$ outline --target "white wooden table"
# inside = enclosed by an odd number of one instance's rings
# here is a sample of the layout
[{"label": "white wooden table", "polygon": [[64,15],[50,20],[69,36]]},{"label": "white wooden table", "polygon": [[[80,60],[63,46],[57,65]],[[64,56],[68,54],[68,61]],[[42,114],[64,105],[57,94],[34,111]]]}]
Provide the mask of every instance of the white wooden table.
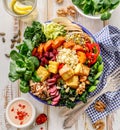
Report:
[{"label": "white wooden table", "polygon": [[[40,130],[41,127],[43,127],[43,130],[63,130],[62,126],[63,124],[64,117],[60,117],[59,112],[60,112],[60,108],[56,107],[50,107],[39,102],[34,99],[28,94],[20,94],[18,86],[18,82],[14,83],[12,83],[12,86],[8,86],[8,84],[11,85],[11,84],[8,78],[9,66],[9,58],[4,57],[6,56],[4,55],[9,53],[11,49],[10,47],[11,43],[11,40],[14,34],[20,29],[23,35],[24,28],[28,25],[24,23],[20,20],[18,20],[7,14],[5,10],[3,9],[2,0],[0,0],[0,32],[4,32],[6,33],[5,38],[6,40],[4,44],[2,41],[2,37],[0,36],[0,87],[0,130],[16,130],[18,129],[14,128],[8,124],[7,123],[5,119],[4,111],[6,106],[9,101],[16,97],[22,96],[28,99],[33,103],[37,110],[37,114],[41,113],[45,113],[48,117],[48,121],[44,124],[39,126],[34,127],[32,130]],[[70,0],[64,0],[64,3],[60,5],[56,4],[56,0],[38,0],[37,7],[39,14],[38,20],[41,22],[44,22],[53,18],[57,17],[56,12],[59,8],[68,8],[66,7],[72,4]],[[68,16],[70,19],[80,23],[93,33],[95,33],[101,30],[105,25],[109,23],[109,21],[105,22],[103,22],[99,20],[93,20],[85,18],[77,13],[77,16],[73,19],[74,18]],[[116,111],[105,118],[103,119],[105,123],[105,129],[103,130],[120,130],[120,110]],[[79,119],[74,126],[70,129],[68,130],[93,130],[93,128],[89,119],[86,114],[84,114],[79,117]],[[113,25],[115,22],[115,24],[120,26],[119,22],[116,24],[116,21],[119,21],[120,16],[117,12],[119,12],[118,10],[114,12],[114,17],[112,15],[112,19],[110,21]],[[28,130],[29,130],[32,128],[28,128]],[[117,16],[116,18],[115,16],[116,14]],[[21,37],[22,39],[22,34]]]}]

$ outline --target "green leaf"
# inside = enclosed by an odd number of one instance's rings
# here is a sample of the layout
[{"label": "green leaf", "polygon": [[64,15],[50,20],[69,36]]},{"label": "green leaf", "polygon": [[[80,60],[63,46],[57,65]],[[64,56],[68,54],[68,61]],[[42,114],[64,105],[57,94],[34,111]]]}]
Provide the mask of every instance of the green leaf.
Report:
[{"label": "green leaf", "polygon": [[43,31],[43,26],[40,22],[34,21],[33,20],[32,26],[27,27],[25,30],[24,35],[25,39],[30,39],[28,40],[32,41],[32,43],[33,47],[38,46],[41,42],[45,42],[46,41],[46,37]]},{"label": "green leaf", "polygon": [[14,61],[11,61],[10,64],[10,71],[8,75],[10,80],[13,82],[19,79],[21,75],[16,72],[16,65]]},{"label": "green leaf", "polygon": [[35,68],[35,66],[33,62],[29,59],[25,59],[27,60],[25,61],[27,70],[34,72]]},{"label": "green leaf", "polygon": [[99,78],[101,76],[102,72],[103,71],[101,71],[97,73],[94,78],[95,80]]},{"label": "green leaf", "polygon": [[87,101],[88,92],[86,92],[86,91],[81,95],[80,100],[83,101],[85,104]]},{"label": "green leaf", "polygon": [[10,58],[15,61],[19,59],[23,59],[23,56],[19,54],[16,50],[12,50],[10,53]]},{"label": "green leaf", "polygon": [[103,63],[99,65],[98,68],[98,72],[99,72],[103,71],[104,67],[104,64]]},{"label": "green leaf", "polygon": [[29,91],[30,89],[28,85],[28,82],[24,81],[26,80],[21,80],[20,83],[19,88],[20,86],[20,91],[24,93],[30,92]]},{"label": "green leaf", "polygon": [[31,40],[27,39],[24,39],[24,44],[26,44],[28,48],[28,50],[32,51],[34,47],[34,46]]},{"label": "green leaf", "polygon": [[28,59],[32,62],[33,62],[36,68],[39,67],[39,60],[36,58],[38,57],[32,56],[31,55]]},{"label": "green leaf", "polygon": [[24,68],[16,67],[16,72],[20,74],[25,73],[26,69],[27,68]]},{"label": "green leaf", "polygon": [[29,81],[31,79],[32,75],[32,71],[27,71],[29,70],[25,71],[24,75],[24,79],[25,81]]},{"label": "green leaf", "polygon": [[90,86],[90,89],[89,87],[88,92],[92,92],[96,90],[97,86]]},{"label": "green leaf", "polygon": [[40,82],[41,80],[41,78],[37,75],[33,75],[32,78],[33,82]]},{"label": "green leaf", "polygon": [[101,20],[104,20],[102,21],[110,19],[111,15],[111,13],[110,12],[106,12],[101,15]]}]

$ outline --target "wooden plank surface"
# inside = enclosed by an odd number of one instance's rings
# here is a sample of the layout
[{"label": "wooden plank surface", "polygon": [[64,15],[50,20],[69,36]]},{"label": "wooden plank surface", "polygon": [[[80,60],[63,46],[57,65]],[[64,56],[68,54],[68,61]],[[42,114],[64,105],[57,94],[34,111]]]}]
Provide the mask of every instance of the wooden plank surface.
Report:
[{"label": "wooden plank surface", "polygon": [[[22,22],[24,21],[15,19],[6,13],[2,5],[2,1],[0,1],[0,7],[2,11],[0,13],[0,32],[5,32],[6,34],[5,39],[6,37],[6,41],[3,45],[1,38],[0,41],[0,59],[2,59],[2,61],[0,64],[0,91],[0,99],[2,103],[0,103],[0,107],[2,110],[3,104],[7,105],[8,102],[14,98],[20,96],[24,97],[28,99],[33,103],[36,108],[37,112],[37,116],[40,113],[45,113],[48,117],[48,122],[40,126],[30,127],[27,129],[23,129],[26,130],[39,130],[42,126],[44,130],[63,130],[62,124],[63,126],[64,117],[61,117],[59,113],[61,109],[62,108],[56,107],[50,107],[41,103],[37,101],[28,94],[20,94],[18,86],[18,82],[14,83],[11,84],[13,85],[8,87],[8,84],[11,85],[8,78],[9,66],[9,59],[7,59],[4,55],[5,53],[9,53],[11,49],[10,48],[11,43],[10,41],[14,34],[20,29],[21,31],[21,38],[22,38],[25,27],[29,24]],[[37,6],[38,14],[38,21],[44,22],[53,18],[57,17],[56,11],[61,8],[67,8],[67,6],[72,5],[71,0],[64,0],[63,4],[60,5],[56,4],[55,0],[38,0]],[[95,33],[99,31],[107,24],[108,24],[108,21],[107,21],[103,23],[102,21],[98,20],[92,20],[84,17],[77,13],[77,16],[74,18],[70,16],[66,16],[70,19],[79,23],[88,29],[90,32]],[[103,130],[120,130],[120,110],[119,110],[111,114],[105,118],[104,117],[105,129]],[[88,118],[86,114],[84,114],[79,117],[79,119],[73,127],[67,130],[93,130],[90,119]],[[8,124],[5,125],[1,123],[2,122],[3,123],[2,118],[3,117],[5,123],[5,117],[1,112],[0,115],[0,126],[0,130],[4,129],[5,130],[19,130],[12,127]],[[7,97],[6,95],[4,92],[7,92]]]}]

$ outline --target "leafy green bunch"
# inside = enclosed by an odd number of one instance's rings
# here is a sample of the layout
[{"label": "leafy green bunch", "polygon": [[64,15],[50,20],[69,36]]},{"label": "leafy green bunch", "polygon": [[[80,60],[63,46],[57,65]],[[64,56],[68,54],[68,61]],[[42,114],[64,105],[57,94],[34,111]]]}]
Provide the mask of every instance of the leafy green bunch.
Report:
[{"label": "leafy green bunch", "polygon": [[72,0],[73,4],[75,5],[82,10],[83,10],[84,14],[90,14],[94,15],[101,14],[101,20],[106,20],[110,18],[111,16],[110,10],[112,10],[116,8],[120,2],[120,0]]},{"label": "leafy green bunch", "polygon": [[32,51],[34,47],[38,46],[41,42],[45,42],[46,41],[46,37],[43,31],[43,25],[39,22],[34,21],[32,24],[32,26],[26,28],[24,34],[24,39],[21,44],[15,47],[19,50],[18,51],[14,50],[11,51],[10,56],[11,60],[10,65],[9,79],[13,82],[19,79],[20,79],[20,88],[21,92],[25,93],[29,91],[29,82],[31,79],[36,82],[40,81],[40,78],[37,76],[36,71],[36,70],[39,66],[39,61],[36,56],[32,56]]}]

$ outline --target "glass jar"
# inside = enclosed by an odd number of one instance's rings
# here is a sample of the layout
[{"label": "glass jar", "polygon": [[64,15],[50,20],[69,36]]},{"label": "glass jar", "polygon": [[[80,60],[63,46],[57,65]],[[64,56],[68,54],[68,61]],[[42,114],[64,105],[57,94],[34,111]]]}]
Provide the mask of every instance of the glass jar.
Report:
[{"label": "glass jar", "polygon": [[11,0],[3,0],[3,4],[4,8],[7,12],[8,13],[12,16],[21,20],[24,22],[28,22],[27,23],[34,21],[36,18],[37,20],[38,14],[38,12],[36,7],[37,5],[37,0],[15,0],[16,1],[22,3],[24,5],[28,5],[32,6],[32,9],[26,14],[19,14],[15,13],[15,12],[10,5],[12,3],[10,2],[14,0]]}]

